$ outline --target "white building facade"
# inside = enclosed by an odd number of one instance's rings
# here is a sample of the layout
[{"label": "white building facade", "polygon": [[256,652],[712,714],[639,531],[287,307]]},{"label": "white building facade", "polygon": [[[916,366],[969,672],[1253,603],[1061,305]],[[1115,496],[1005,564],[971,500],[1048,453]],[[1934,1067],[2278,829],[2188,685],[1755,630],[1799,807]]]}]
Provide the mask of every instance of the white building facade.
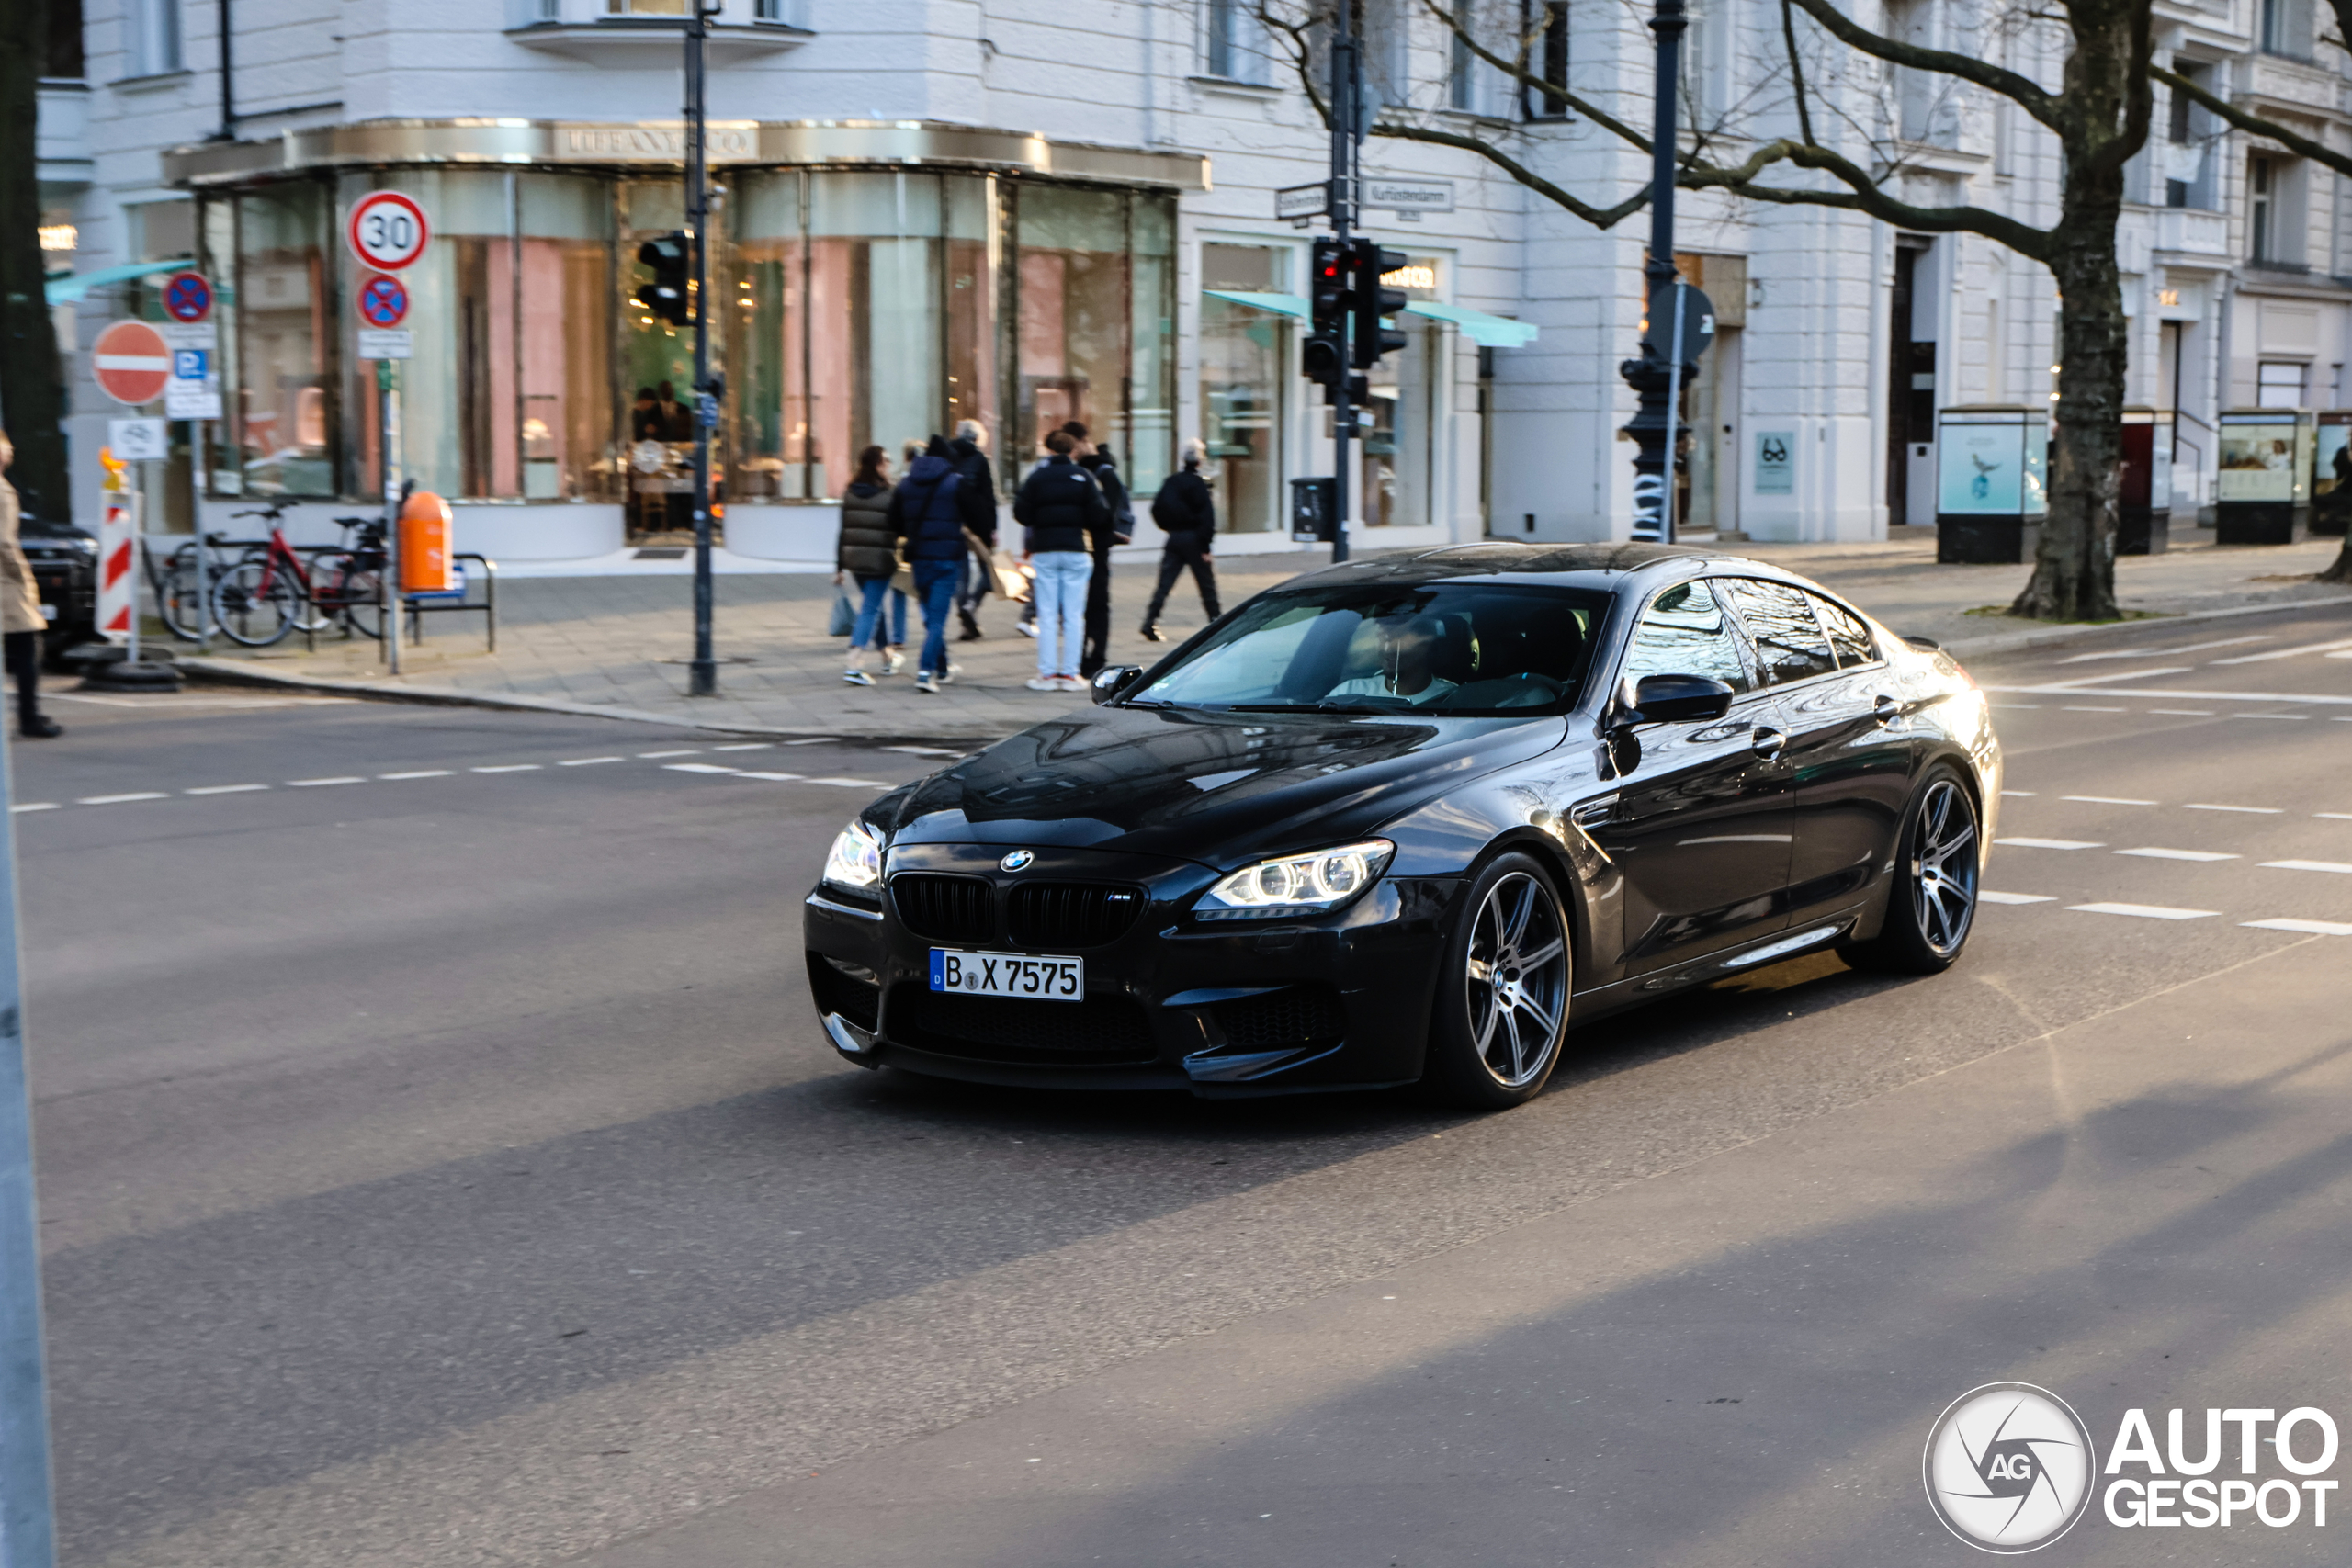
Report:
[{"label": "white building facade", "polygon": [[[1297,368],[1309,230],[1274,217],[1274,192],[1321,177],[1327,134],[1282,45],[1246,0],[727,0],[711,44],[712,308],[729,393],[718,444],[729,551],[756,561],[829,561],[837,498],[860,452],[979,421],[1009,470],[1065,419],[1085,422],[1147,497],[1193,437],[1211,450],[1227,550],[1289,549],[1288,480],[1329,472],[1329,412]],[[459,546],[521,561],[603,558],[668,516],[684,434],[636,395],[666,382],[689,400],[689,337],[635,306],[639,243],[682,225],[678,0],[83,0],[82,51],[56,50],[40,148],[56,262],[87,283],[59,312],[74,362],[77,474],[92,504],[109,405],[90,379],[85,346],[107,320],[161,316],[159,269],[186,260],[216,283],[224,417],[177,425],[159,505],[167,526],[282,495],[321,517],[379,493],[388,442],[355,300],[368,274],[343,242],[343,216],[371,189],[415,196],[436,238],[403,279],[413,299],[392,460],[458,508]],[[1936,414],[1956,405],[2047,405],[2056,301],[2045,271],[1975,236],[1908,234],[1847,212],[1684,195],[1677,256],[1716,303],[1721,334],[1686,397],[1685,527],[1761,539],[1860,540],[1933,517]],[[1637,338],[1646,213],[1601,233],[1470,151],[1377,136],[1363,150],[1367,174],[1451,185],[1453,211],[1366,214],[1366,228],[1405,255],[1407,347],[1377,368],[1358,487],[1361,546],[1624,537],[1632,525],[1631,398],[1617,371]],[[2255,146],[2162,96],[2120,245],[2134,332],[2129,400],[2179,413],[2176,502],[2211,500],[2222,409],[2352,403],[2352,228],[2334,175]],[[1583,115],[1477,64],[1423,0],[1365,0],[1373,79],[1388,118],[1485,141],[1597,206],[1638,187],[1647,159]],[[2047,222],[2058,172],[2052,141],[1998,101],[1849,62],[1816,82],[1850,126],[1855,155],[1896,167],[1908,200],[1966,200]],[[2161,56],[2329,144],[2352,146],[2346,77],[2303,0],[2158,1]],[[1532,68],[1632,123],[1646,123],[1652,41],[1634,11],[1583,0],[1469,0],[1453,9],[1484,37],[1532,37]],[[1696,7],[1685,94],[1718,159],[1733,162],[1789,114],[1778,6],[1726,0]],[[1861,20],[2056,80],[2034,39],[1955,0],[1858,6]]]}]

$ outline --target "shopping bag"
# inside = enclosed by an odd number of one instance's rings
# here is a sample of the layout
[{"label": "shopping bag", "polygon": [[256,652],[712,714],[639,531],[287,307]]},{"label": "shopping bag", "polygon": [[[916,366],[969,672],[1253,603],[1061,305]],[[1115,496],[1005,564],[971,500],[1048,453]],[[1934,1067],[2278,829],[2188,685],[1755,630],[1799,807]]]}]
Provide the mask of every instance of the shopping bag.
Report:
[{"label": "shopping bag", "polygon": [[1032,599],[1031,586],[1035,570],[1005,549],[1000,548],[993,553],[990,562],[993,592],[1001,598],[1011,602],[1026,603]]},{"label": "shopping bag", "polygon": [[858,607],[852,598],[847,582],[837,583],[829,617],[828,635],[833,637],[847,637],[854,631]]}]

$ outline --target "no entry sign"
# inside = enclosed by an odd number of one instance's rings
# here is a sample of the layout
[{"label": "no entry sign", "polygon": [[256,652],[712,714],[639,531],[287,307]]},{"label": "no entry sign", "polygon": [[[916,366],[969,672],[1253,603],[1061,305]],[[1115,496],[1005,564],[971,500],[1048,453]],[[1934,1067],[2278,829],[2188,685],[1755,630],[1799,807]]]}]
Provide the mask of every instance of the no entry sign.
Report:
[{"label": "no entry sign", "polygon": [[129,405],[142,405],[163,396],[173,369],[172,352],[159,331],[144,321],[131,321],[114,323],[102,332],[92,349],[95,376],[100,389],[115,400]]},{"label": "no entry sign", "polygon": [[163,292],[163,301],[165,312],[176,321],[190,324],[202,322],[209,318],[213,303],[213,293],[209,282],[202,275],[193,272],[184,272],[174,275],[165,284]]},{"label": "no entry sign", "polygon": [[422,209],[413,198],[396,191],[378,191],[363,197],[351,208],[345,234],[351,250],[360,261],[381,271],[395,272],[411,265],[423,255],[429,239],[429,229]]},{"label": "no entry sign", "polygon": [[397,278],[377,275],[363,284],[358,296],[358,309],[363,319],[371,328],[395,328],[404,320],[409,305],[409,296],[403,285]]}]

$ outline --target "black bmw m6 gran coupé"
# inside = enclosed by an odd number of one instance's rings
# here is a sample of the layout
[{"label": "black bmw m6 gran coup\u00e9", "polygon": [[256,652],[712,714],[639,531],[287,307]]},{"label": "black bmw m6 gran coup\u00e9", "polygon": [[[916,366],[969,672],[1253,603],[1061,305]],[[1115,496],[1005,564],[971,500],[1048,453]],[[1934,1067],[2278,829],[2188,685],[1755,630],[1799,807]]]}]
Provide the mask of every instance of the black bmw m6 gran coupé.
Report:
[{"label": "black bmw m6 gran coup\u00e9", "polygon": [[1837,947],[1856,963],[1922,975],[1949,966],[1968,941],[2000,785],[2000,752],[1981,692],[1948,654],[1894,635],[1819,586],[1753,559],[1655,546],[1533,547],[1470,545],[1317,570],[1250,599],[1148,669],[1104,670],[1091,709],[1041,723],[875,801],[840,833],[804,911],[808,977],[828,1036],[850,1062],[995,1084],[1258,1095],[1425,1083],[1457,1103],[1502,1109],[1542,1089],[1572,1022],[1815,949]]}]

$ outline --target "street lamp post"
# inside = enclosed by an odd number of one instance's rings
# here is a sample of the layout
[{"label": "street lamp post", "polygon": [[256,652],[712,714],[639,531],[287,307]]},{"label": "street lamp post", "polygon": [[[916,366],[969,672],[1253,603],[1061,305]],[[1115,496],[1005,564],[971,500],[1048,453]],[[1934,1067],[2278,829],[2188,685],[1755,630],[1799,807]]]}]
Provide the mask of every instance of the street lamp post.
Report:
[{"label": "street lamp post", "polygon": [[708,16],[704,0],[693,0],[685,33],[685,212],[689,231],[689,288],[694,327],[695,454],[693,462],[694,576],[694,648],[689,668],[689,695],[716,696],[718,688],[713,637],[712,488],[710,480],[711,435],[716,423],[718,395],[710,375],[708,248],[709,197],[706,152],[705,48]]},{"label": "street lamp post", "polygon": [[1657,39],[1650,241],[1645,273],[1646,320],[1640,357],[1621,362],[1621,374],[1638,394],[1637,412],[1623,429],[1636,442],[1634,537],[1668,542],[1672,539],[1673,434],[1676,394],[1693,369],[1669,355],[1689,346],[1662,342],[1680,316],[1669,293],[1678,276],[1674,260],[1674,212],[1679,58],[1687,21],[1684,0],[1657,0],[1651,26]]},{"label": "street lamp post", "polygon": [[[1362,109],[1353,14],[1355,0],[1342,0],[1335,6],[1331,33],[1329,217],[1340,256],[1346,255],[1355,211],[1358,119]],[[1331,389],[1335,453],[1332,501],[1333,512],[1332,562],[1340,564],[1350,558],[1351,446],[1355,431],[1352,355],[1343,328],[1335,383]],[[1355,287],[1365,287],[1368,280],[1355,279]]]}]

